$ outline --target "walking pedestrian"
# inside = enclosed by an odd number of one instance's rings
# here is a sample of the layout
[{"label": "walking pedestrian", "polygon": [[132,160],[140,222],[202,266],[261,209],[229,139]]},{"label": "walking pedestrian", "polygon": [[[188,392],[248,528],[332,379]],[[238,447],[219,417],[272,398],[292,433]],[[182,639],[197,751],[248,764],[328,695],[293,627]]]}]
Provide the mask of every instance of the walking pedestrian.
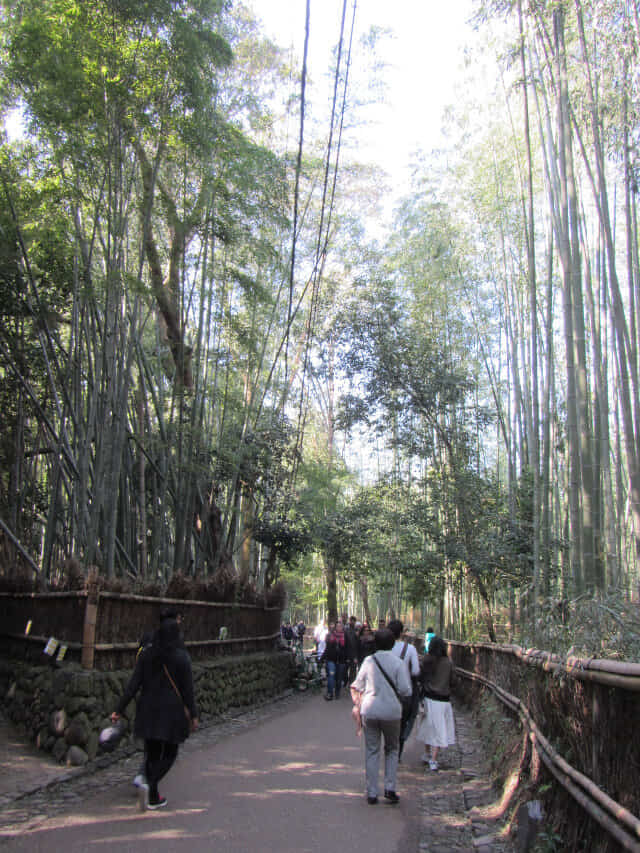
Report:
[{"label": "walking pedestrian", "polygon": [[[147,630],[142,635],[136,655],[136,662],[144,650],[148,648],[152,645],[154,635],[153,631]],[[133,785],[138,788],[139,787],[146,782],[145,772],[146,764],[146,748],[140,766],[133,780]]]},{"label": "walking pedestrian", "polygon": [[[339,680],[340,691],[345,686],[346,666],[347,668],[346,655],[346,636],[345,632],[346,624],[341,618],[336,621],[335,632],[341,652],[336,670],[336,680]],[[337,694],[335,698],[339,698]]]},{"label": "walking pedestrian", "polygon": [[155,635],[153,643],[140,653],[132,676],[111,718],[114,723],[121,718],[125,708],[140,690],[134,729],[135,735],[143,739],[145,744],[145,779],[138,786],[140,810],[157,809],[167,805],[167,799],[159,794],[158,784],[171,768],[177,756],[179,746],[198,725],[198,717],[195,701],[190,657],[182,645],[178,622],[174,619],[164,619]]},{"label": "walking pedestrian", "polygon": [[294,639],[294,635],[293,628],[290,622],[286,622],[282,630],[282,635],[286,645],[290,648]]},{"label": "walking pedestrian", "polygon": [[434,631],[433,627],[429,626],[425,635],[424,653],[427,654],[429,653],[429,646],[431,641],[436,635]]},{"label": "walking pedestrian", "polygon": [[319,621],[315,627],[313,633],[314,642],[316,647],[316,653],[319,657],[321,656],[320,643],[324,641],[326,637],[327,631],[327,624],[323,621]]},{"label": "walking pedestrian", "polygon": [[359,642],[358,649],[358,663],[360,667],[366,657],[374,653],[376,649],[374,635],[370,628],[369,624],[365,621],[362,626],[358,638]]},{"label": "walking pedestrian", "polygon": [[349,686],[353,681],[357,673],[358,663],[358,648],[359,644],[358,637],[356,630],[356,620],[355,616],[350,616],[349,622],[344,631],[345,643],[345,678],[344,682],[345,686]]},{"label": "walking pedestrian", "polygon": [[378,803],[378,784],[381,744],[384,738],[384,798],[393,805],[400,800],[396,792],[396,782],[402,709],[402,698],[411,696],[411,684],[405,663],[392,653],[394,638],[389,629],[375,632],[376,651],[364,660],[351,687],[351,695],[355,706],[359,708],[364,732],[367,802],[371,805]]},{"label": "walking pedestrian", "polygon": [[422,689],[424,694],[423,713],[417,727],[416,738],[424,744],[423,762],[428,763],[431,770],[437,771],[439,767],[437,757],[440,749],[455,744],[455,730],[453,712],[450,700],[451,687],[457,682],[453,663],[447,654],[447,645],[440,637],[434,637],[430,642],[428,655],[423,659],[421,670]]},{"label": "walking pedestrian", "polygon": [[[181,613],[172,607],[161,609],[159,616],[159,620],[160,624],[168,620],[175,620],[180,630],[179,646],[184,647],[182,632],[182,628],[183,618]],[[148,630],[143,633],[136,656],[136,661],[143,650],[152,645],[156,633],[152,630]],[[147,757],[145,747],[140,767],[133,780],[133,785],[138,788],[146,782],[145,772],[145,768]]]},{"label": "walking pedestrian", "polygon": [[317,625],[314,631],[314,639],[316,646],[316,659],[320,667],[326,646],[326,638],[328,634],[328,626],[323,622]]},{"label": "walking pedestrian", "polygon": [[400,737],[399,758],[401,760],[403,748],[411,733],[418,712],[420,699],[420,664],[416,648],[407,637],[400,639],[404,629],[403,623],[396,619],[389,622],[388,627],[394,637],[393,654],[400,658],[405,663],[412,688],[412,694],[410,700],[404,702]]},{"label": "walking pedestrian", "polygon": [[342,685],[342,675],[345,658],[344,638],[341,623],[330,623],[328,633],[326,639],[326,644],[323,656],[323,660],[326,666],[327,678],[327,691],[325,695],[325,700],[339,699]]}]

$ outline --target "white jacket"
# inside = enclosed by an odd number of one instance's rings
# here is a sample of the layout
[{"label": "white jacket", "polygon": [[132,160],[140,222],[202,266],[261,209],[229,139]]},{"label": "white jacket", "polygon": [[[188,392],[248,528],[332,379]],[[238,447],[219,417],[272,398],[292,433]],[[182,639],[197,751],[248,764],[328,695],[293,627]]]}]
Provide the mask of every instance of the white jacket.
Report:
[{"label": "white jacket", "polygon": [[406,698],[410,697],[412,693],[412,687],[406,663],[394,655],[392,651],[377,651],[376,653],[365,658],[351,687],[362,694],[360,706],[361,716],[373,719],[388,720],[399,720],[402,715],[402,706],[393,689],[376,664],[374,657],[393,683],[399,695]]},{"label": "white jacket", "polygon": [[[417,651],[415,647],[412,643],[407,643],[407,650],[404,659],[403,659],[407,666],[410,677],[418,677],[420,674],[420,665]],[[402,640],[397,640],[391,652],[398,657],[400,657],[406,642]]]}]

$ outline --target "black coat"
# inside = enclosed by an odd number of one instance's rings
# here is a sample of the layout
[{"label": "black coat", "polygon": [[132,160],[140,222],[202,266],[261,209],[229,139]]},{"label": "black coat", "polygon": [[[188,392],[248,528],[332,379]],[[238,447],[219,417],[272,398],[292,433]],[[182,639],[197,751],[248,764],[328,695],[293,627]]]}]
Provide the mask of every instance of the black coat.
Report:
[{"label": "black coat", "polygon": [[182,647],[170,650],[166,662],[167,669],[180,693],[182,698],[178,697],[160,661],[154,657],[154,647],[149,647],[141,652],[138,658],[135,670],[116,709],[117,713],[122,714],[125,708],[139,691],[134,731],[135,735],[146,740],[157,740],[175,744],[183,742],[189,736],[190,728],[184,709],[185,704],[189,711],[192,719],[198,716],[195,703],[191,663],[188,653]]},{"label": "black coat", "polygon": [[344,630],[345,644],[345,655],[347,660],[355,660],[358,658],[359,644],[359,639],[355,629],[349,626]]},{"label": "black coat", "polygon": [[345,663],[345,646],[339,643],[334,635],[327,635],[325,650],[321,660],[324,662],[334,662],[337,664],[341,664]]},{"label": "black coat", "polygon": [[360,663],[368,656],[375,653],[376,649],[375,639],[373,635],[368,636],[363,634],[361,634],[359,638],[359,642],[358,659]]}]

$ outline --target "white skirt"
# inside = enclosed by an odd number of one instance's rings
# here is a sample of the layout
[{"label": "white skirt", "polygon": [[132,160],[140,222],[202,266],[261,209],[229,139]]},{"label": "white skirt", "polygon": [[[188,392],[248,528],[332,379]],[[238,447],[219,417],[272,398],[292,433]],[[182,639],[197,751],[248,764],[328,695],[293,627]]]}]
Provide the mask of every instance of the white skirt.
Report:
[{"label": "white skirt", "polygon": [[416,738],[427,745],[437,747],[447,747],[455,744],[455,731],[452,707],[450,702],[435,701],[427,698],[423,700],[424,714],[418,715],[418,725],[416,731]]}]

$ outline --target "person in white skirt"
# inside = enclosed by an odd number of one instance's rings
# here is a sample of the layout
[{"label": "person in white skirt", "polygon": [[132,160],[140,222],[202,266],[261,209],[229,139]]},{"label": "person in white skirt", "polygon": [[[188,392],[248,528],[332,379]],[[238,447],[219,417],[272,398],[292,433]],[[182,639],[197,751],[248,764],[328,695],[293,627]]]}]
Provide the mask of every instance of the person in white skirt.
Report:
[{"label": "person in white skirt", "polygon": [[456,682],[454,666],[447,654],[447,645],[440,637],[434,637],[429,644],[428,653],[423,659],[421,667],[421,677],[424,696],[422,713],[418,718],[416,738],[424,744],[423,762],[428,763],[431,770],[438,771],[437,757],[439,750],[455,744],[455,730],[453,712],[450,700],[450,689]]}]

